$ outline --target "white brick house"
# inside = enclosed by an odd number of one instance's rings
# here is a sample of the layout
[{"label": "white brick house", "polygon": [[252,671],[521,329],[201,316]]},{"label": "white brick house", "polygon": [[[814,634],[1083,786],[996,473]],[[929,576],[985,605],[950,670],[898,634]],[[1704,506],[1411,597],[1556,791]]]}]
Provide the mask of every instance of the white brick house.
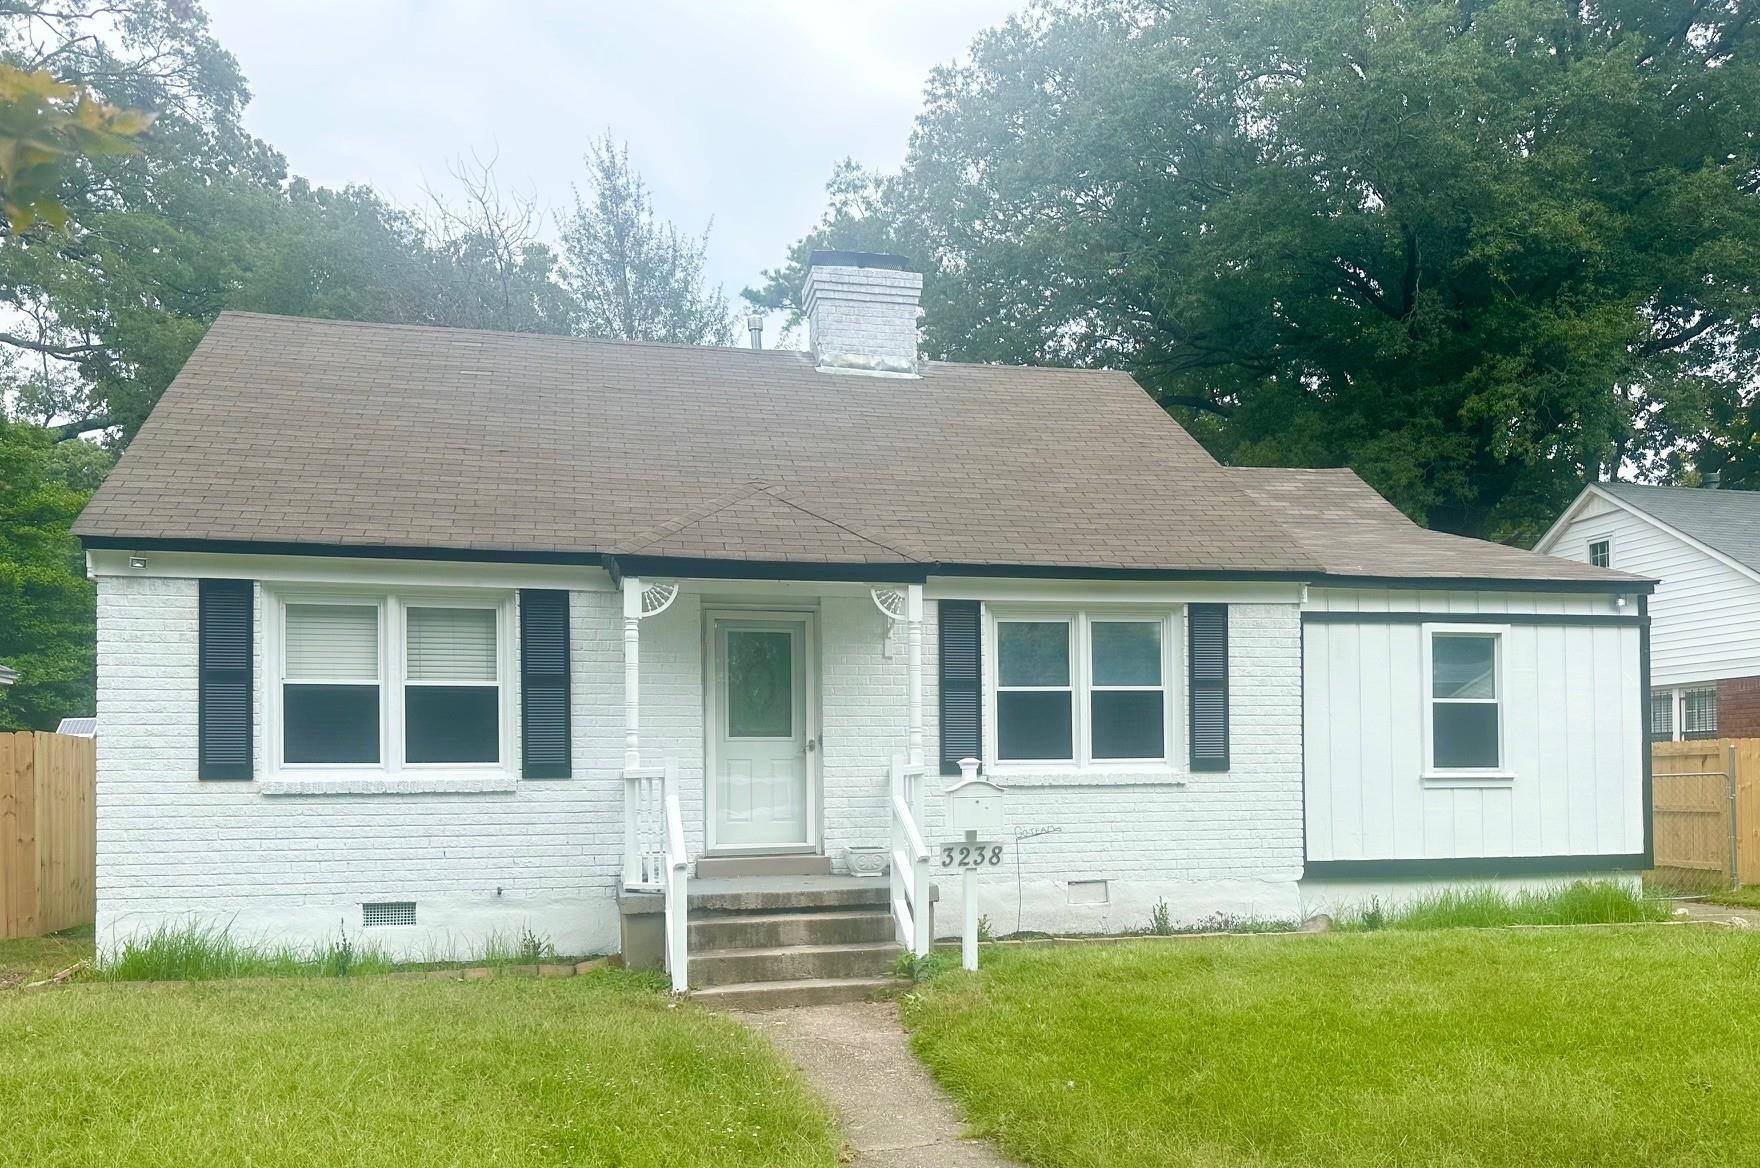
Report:
[{"label": "white brick house", "polygon": [[[982,872],[979,906],[997,928],[1111,932],[1145,927],[1158,901],[1186,922],[1223,914],[1286,918],[1439,880],[1550,878],[1648,867],[1645,578],[1417,529],[1347,471],[1223,469],[1123,375],[917,362],[916,278],[887,256],[820,256],[808,288],[813,354],[674,347],[226,314],[213,328],[78,525],[99,590],[99,940],[107,950],[140,930],[197,918],[254,939],[319,943],[345,933],[411,955],[462,953],[528,929],[566,952],[686,950],[724,948],[723,982],[775,972],[849,974],[925,941],[942,828],[941,783],[969,755],[1007,792],[1002,864]],[[862,960],[814,951],[789,964],[770,951],[805,934],[778,910],[838,908]],[[890,878],[850,879],[850,848],[879,848]],[[938,880],[945,920],[959,881]]]}]

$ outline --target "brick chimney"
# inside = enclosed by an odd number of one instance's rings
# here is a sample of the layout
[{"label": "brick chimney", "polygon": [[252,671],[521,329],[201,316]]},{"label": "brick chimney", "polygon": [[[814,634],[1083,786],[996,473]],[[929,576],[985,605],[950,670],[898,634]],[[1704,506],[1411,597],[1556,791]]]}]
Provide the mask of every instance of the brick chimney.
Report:
[{"label": "brick chimney", "polygon": [[918,372],[916,327],[923,276],[905,270],[906,260],[899,256],[853,251],[814,251],[810,256],[803,298],[815,360],[821,371],[913,376]]}]

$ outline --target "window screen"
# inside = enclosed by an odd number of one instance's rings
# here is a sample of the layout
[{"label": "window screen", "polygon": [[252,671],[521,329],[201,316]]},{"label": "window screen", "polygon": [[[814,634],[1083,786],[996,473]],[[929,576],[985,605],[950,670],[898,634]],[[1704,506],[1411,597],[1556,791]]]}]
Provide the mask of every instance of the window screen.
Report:
[{"label": "window screen", "polygon": [[500,758],[499,695],[495,611],[487,608],[411,607],[406,610],[405,758],[408,763],[494,763]]},{"label": "window screen", "polygon": [[1093,758],[1102,759],[1126,759],[1157,760],[1165,758],[1165,696],[1163,688],[1162,622],[1097,620],[1090,623],[1091,667],[1090,709]]},{"label": "window screen", "polygon": [[1070,663],[1071,622],[1061,621],[999,621],[997,625],[997,732],[998,758],[1005,760],[1073,760],[1073,698]]},{"label": "window screen", "polygon": [[376,764],[380,761],[379,609],[376,605],[295,603],[285,606],[285,655],[282,692],[283,760],[288,763]]},{"label": "window screen", "polygon": [[1499,700],[1496,663],[1498,637],[1494,634],[1435,633],[1431,641],[1432,764],[1435,769],[1493,769],[1500,766]]}]

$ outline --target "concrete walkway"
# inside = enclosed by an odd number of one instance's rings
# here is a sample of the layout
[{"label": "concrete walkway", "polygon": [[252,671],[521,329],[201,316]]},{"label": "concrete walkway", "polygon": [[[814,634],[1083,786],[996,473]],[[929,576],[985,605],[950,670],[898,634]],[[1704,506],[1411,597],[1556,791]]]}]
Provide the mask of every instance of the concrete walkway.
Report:
[{"label": "concrete walkway", "polygon": [[1713,922],[1739,928],[1760,928],[1760,911],[1743,907],[1722,905],[1700,901],[1685,901],[1680,903],[1679,911],[1688,920]]},{"label": "concrete walkway", "polygon": [[984,1142],[963,1138],[958,1109],[911,1054],[895,1003],[862,1002],[794,1008],[734,1015],[767,1036],[835,1108],[854,1153],[851,1163],[859,1168],[1009,1168],[1015,1165]]}]

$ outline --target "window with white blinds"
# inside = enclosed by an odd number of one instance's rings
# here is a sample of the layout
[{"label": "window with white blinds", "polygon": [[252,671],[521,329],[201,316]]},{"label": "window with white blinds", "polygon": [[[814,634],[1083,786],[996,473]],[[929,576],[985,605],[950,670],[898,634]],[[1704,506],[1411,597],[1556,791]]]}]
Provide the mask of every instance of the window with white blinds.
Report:
[{"label": "window with white blinds", "polygon": [[494,683],[497,677],[496,612],[488,608],[445,608],[424,606],[407,608],[406,679],[413,683]]},{"label": "window with white blinds", "polygon": [[379,674],[379,610],[376,605],[293,603],[286,605],[285,677],[292,681],[377,681]]},{"label": "window with white blinds", "polygon": [[496,636],[496,610],[484,608],[411,606],[405,608],[404,759],[411,764],[486,764],[500,761],[501,713]]},{"label": "window with white blinds", "polygon": [[483,766],[504,764],[503,745],[511,719],[509,686],[504,685],[502,653],[512,620],[512,595],[486,594],[483,604],[389,593],[383,595],[329,599],[321,595],[278,597],[279,660],[272,708],[279,722],[279,766],[336,765],[393,772],[408,768],[455,765]]}]

